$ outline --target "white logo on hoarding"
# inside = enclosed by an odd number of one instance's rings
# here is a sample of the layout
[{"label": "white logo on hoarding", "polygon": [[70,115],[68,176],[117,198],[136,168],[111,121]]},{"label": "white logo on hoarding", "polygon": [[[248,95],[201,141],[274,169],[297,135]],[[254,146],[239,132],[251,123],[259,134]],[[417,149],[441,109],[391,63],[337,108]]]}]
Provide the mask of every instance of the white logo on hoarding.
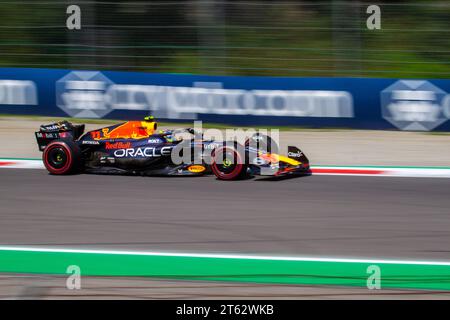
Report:
[{"label": "white logo on hoarding", "polygon": [[345,91],[299,90],[258,90],[222,89],[222,83],[201,83],[202,87],[184,87],[141,85],[116,85],[99,72],[73,71],[57,82],[57,105],[71,116],[78,117],[102,117],[114,109],[139,110],[152,110],[156,116],[175,119],[196,119],[198,114],[251,115],[274,116],[312,117],[354,117],[352,95]]},{"label": "white logo on hoarding", "polygon": [[23,80],[0,80],[0,105],[38,105],[37,91],[35,83],[33,81]]},{"label": "white logo on hoarding", "polygon": [[72,117],[97,118],[101,118],[113,110],[110,105],[106,91],[113,83],[113,82],[99,72],[74,71],[57,81],[56,86],[56,105]]},{"label": "white logo on hoarding", "polygon": [[402,130],[413,130],[428,131],[435,128],[444,122],[449,118],[449,108],[446,97],[446,92],[427,81],[409,80],[399,80],[381,92],[381,100],[382,114],[383,118]]},{"label": "white logo on hoarding", "polygon": [[144,85],[114,85],[109,91],[111,104],[114,109],[145,110],[152,110],[157,117],[178,119],[182,118],[189,119],[196,119],[198,114],[249,115],[307,117],[353,117],[353,99],[350,93],[343,91],[297,90],[255,90],[185,87],[158,86]]}]

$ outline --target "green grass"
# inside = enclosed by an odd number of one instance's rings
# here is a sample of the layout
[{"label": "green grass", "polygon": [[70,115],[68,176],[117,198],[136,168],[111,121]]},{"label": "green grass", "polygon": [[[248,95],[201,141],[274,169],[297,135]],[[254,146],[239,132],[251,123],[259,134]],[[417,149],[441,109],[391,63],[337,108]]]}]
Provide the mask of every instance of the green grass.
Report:
[{"label": "green grass", "polygon": [[437,132],[431,131],[433,132],[426,132],[426,134],[434,135],[445,136],[449,136],[450,134],[450,132],[443,132],[435,131]]},{"label": "green grass", "polygon": [[[265,129],[269,130],[273,129],[277,129],[281,131],[300,131],[323,132],[362,131],[375,131],[371,130],[355,129],[347,127],[331,127],[319,128],[307,126],[279,126],[267,125],[245,126],[238,126],[229,124],[209,122],[211,123],[202,122],[202,127],[206,129],[233,129],[237,128],[248,129],[252,128],[257,129]],[[104,119],[82,118],[58,117],[54,117],[30,115],[22,115],[0,114],[0,121],[8,119],[17,119],[29,121],[40,121],[42,124],[65,120],[78,124],[91,124],[108,125],[122,122],[127,120],[119,119]],[[182,122],[158,121],[159,127],[193,127],[195,122]],[[432,131],[430,132],[416,132],[423,134],[430,135],[449,136],[450,132],[436,132]],[[398,130],[393,129],[391,130],[379,130],[382,131],[388,131],[403,132]]]},{"label": "green grass", "polygon": [[[73,123],[82,124],[111,124],[126,121],[122,119],[95,119],[87,118],[53,117],[29,115],[22,115],[0,114],[0,120],[11,119],[17,119],[29,121],[40,121],[44,124],[63,120],[67,120]],[[353,130],[350,128],[336,128],[332,127],[328,128],[313,128],[305,126],[271,126],[273,125],[265,126],[259,125],[257,126],[238,126],[244,129],[248,128],[263,129],[277,129],[281,131],[290,131],[303,130],[321,132]],[[193,127],[195,122],[180,122],[158,121],[158,125],[161,127]],[[203,122],[201,127],[208,129],[212,128],[217,129],[233,129],[239,127],[231,124],[215,123],[209,123]]]}]

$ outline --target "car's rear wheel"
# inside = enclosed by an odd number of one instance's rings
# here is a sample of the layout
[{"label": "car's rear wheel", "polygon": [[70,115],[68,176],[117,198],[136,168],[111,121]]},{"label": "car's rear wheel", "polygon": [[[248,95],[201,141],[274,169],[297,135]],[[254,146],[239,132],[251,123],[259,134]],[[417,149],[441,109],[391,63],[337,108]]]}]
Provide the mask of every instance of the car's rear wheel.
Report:
[{"label": "car's rear wheel", "polygon": [[224,146],[214,150],[212,155],[213,159],[211,166],[211,168],[216,177],[221,180],[236,180],[242,178],[246,175],[247,170],[247,166],[245,163],[245,158],[243,155],[236,147]]},{"label": "car's rear wheel", "polygon": [[78,145],[71,141],[56,140],[47,145],[43,153],[43,161],[46,168],[51,174],[63,175],[73,173],[79,168],[80,158],[80,151]]}]

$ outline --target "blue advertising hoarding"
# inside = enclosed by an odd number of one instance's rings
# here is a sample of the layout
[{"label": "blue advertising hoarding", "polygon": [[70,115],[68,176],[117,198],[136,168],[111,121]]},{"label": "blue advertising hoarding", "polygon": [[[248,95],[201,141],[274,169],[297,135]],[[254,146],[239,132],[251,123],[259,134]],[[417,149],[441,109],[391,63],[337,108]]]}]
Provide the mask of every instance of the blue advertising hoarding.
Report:
[{"label": "blue advertising hoarding", "polygon": [[427,80],[360,78],[317,78],[218,76],[164,74],[132,72],[64,70],[56,69],[2,68],[0,72],[0,114],[19,114],[87,118],[132,119],[140,118],[150,113],[161,119],[181,121],[201,120],[208,122],[253,126],[259,125],[372,129],[429,130],[450,131],[450,80]]}]

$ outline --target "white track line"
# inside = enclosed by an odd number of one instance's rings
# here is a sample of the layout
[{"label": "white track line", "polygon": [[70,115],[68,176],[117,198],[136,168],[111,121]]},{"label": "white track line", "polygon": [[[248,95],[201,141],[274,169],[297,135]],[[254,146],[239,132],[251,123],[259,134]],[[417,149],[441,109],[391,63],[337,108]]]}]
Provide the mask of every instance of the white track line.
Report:
[{"label": "white track line", "polygon": [[329,258],[314,257],[277,256],[254,255],[236,254],[222,254],[200,253],[159,252],[133,251],[109,250],[68,249],[33,247],[0,246],[0,256],[2,251],[42,252],[43,253],[70,253],[93,254],[124,255],[149,256],[181,257],[200,258],[238,259],[255,260],[295,261],[314,262],[326,262],[349,263],[391,264],[416,265],[429,265],[450,266],[450,261],[432,261],[410,260],[371,259],[338,258],[327,257]]},{"label": "white track line", "polygon": [[[411,167],[369,167],[347,166],[337,166],[333,167],[325,166],[312,166],[313,175],[351,176],[366,176],[389,177],[412,177],[421,178],[419,177],[428,178],[450,178],[450,168],[441,168],[425,167],[421,168]],[[0,168],[23,169],[45,169],[41,159],[4,159],[0,158]],[[328,172],[314,172],[314,170],[325,170]],[[350,173],[346,172],[347,170],[354,171]]]},{"label": "white track line", "polygon": [[[45,169],[45,167],[42,161],[43,160],[25,159],[4,159],[0,158],[0,168],[5,168],[32,169]],[[1,164],[3,162],[8,163],[10,164],[3,165]]]}]

